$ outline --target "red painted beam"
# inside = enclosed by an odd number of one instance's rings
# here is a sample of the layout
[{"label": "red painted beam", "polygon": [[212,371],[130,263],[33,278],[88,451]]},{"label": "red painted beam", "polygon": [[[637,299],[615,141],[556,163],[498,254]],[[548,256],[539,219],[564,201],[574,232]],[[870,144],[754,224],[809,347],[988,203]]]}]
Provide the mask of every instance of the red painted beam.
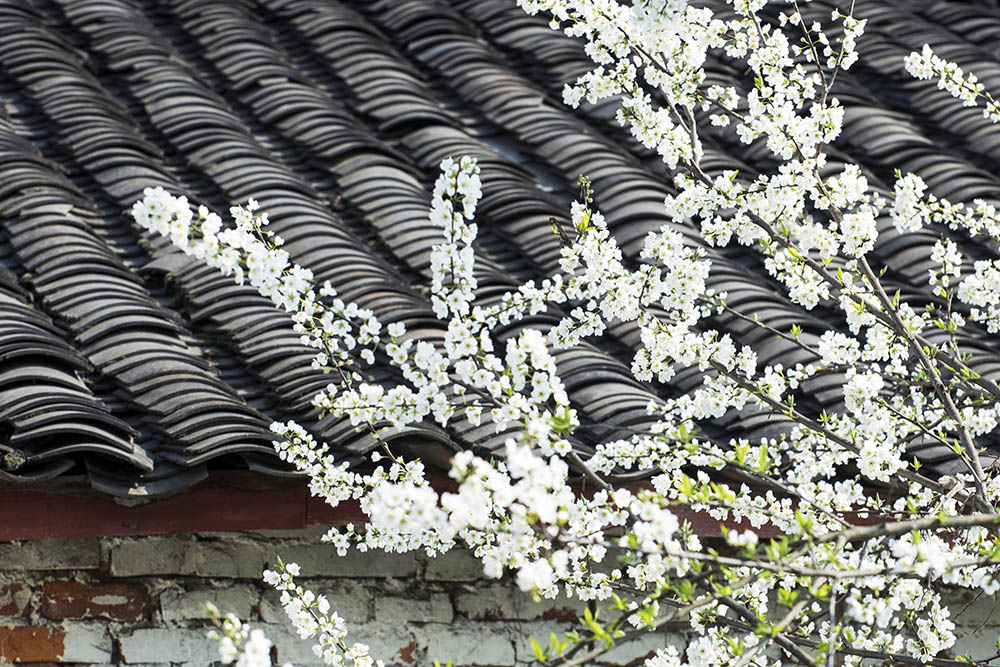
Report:
[{"label": "red painted beam", "polygon": [[152,502],[126,505],[108,496],[91,491],[67,489],[55,492],[19,489],[0,489],[0,540],[37,539],[60,537],[112,536],[265,529],[295,529],[307,526],[308,488],[302,483],[287,484],[281,489],[238,488],[230,484],[214,484],[210,482],[175,496]]},{"label": "red painted beam", "polygon": [[[125,503],[81,485],[58,490],[32,490],[19,486],[0,490],[0,541],[79,537],[114,536],[276,529],[289,530],[302,529],[309,525],[364,525],[365,519],[356,501],[346,502],[335,508],[310,495],[306,482],[298,480],[264,480],[256,473],[213,473],[206,482],[178,495],[149,502]],[[730,521],[720,522],[703,513],[678,506],[673,510],[681,521],[689,521],[695,533],[703,538],[720,536],[720,527],[746,529],[749,525]],[[441,491],[455,489],[454,481],[442,475],[432,478],[432,484]],[[772,527],[756,531],[763,537],[778,535]]]}]

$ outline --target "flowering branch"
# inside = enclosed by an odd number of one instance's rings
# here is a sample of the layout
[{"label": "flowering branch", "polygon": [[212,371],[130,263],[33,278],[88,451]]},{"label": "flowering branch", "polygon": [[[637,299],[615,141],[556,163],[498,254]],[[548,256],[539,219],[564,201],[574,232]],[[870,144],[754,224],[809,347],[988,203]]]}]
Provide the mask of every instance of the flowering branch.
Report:
[{"label": "flowering branch", "polygon": [[[555,27],[584,40],[595,67],[563,90],[570,106],[620,95],[619,122],[677,173],[664,209],[674,222],[648,234],[637,256],[628,256],[596,206],[588,180],[570,211],[572,229],[554,226],[563,243],[558,272],[483,304],[476,301],[474,213],[482,193],[478,167],[472,158],[445,159],[430,200],[430,220],[442,233],[431,253],[430,303],[442,323],[442,341],[416,341],[399,322],[386,326],[290,261],[253,201],[232,209],[236,227],[223,230],[219,217],[155,189],[132,209],[137,224],[165,235],[187,253],[254,287],[289,312],[304,344],[317,350],[314,365],[340,378],[313,399],[317,409],[346,419],[380,443],[370,466],[351,469],[297,423],[275,424],[278,455],[310,475],[310,489],[332,505],[355,498],[368,519],[366,525],[330,531],[325,538],[342,554],[350,548],[441,553],[462,543],[479,557],[488,577],[511,573],[521,589],[541,598],[562,593],[592,602],[609,601],[618,619],[606,624],[590,611],[581,621],[584,631],[536,650],[546,664],[586,664],[619,642],[685,619],[696,635],[684,652],[665,646],[646,665],[764,665],[769,648],[800,664],[871,659],[950,665],[955,625],[938,589],[948,584],[993,594],[1000,589],[1000,541],[995,530],[1000,478],[983,463],[986,439],[1000,430],[1000,387],[976,371],[958,331],[1000,332],[1000,260],[982,260],[969,273],[959,245],[945,238],[931,250],[927,301],[891,295],[871,259],[884,215],[904,234],[932,225],[1000,240],[1000,216],[987,201],[966,206],[935,199],[916,175],[899,176],[890,201],[873,191],[857,164],[830,173],[825,150],[841,132],[844,110],[832,93],[839,73],[855,64],[865,20],[835,10],[828,21],[806,24],[798,0],[772,18],[762,13],[766,0],[735,0],[725,18],[680,0],[520,0],[528,13],[546,12]],[[649,404],[645,428],[620,428],[585,459],[572,447],[582,423],[558,372],[554,350],[583,343],[622,323],[633,326],[640,342],[630,362],[634,376],[656,392],[682,369],[697,368],[702,380],[684,392],[668,390]],[[433,489],[420,462],[395,457],[381,430],[431,419],[445,429],[455,415],[513,430],[501,461],[461,451],[451,462],[452,493]],[[755,249],[774,286],[805,312],[820,308],[829,329],[816,336],[741,312],[710,288],[715,250],[732,242]],[[304,636],[319,636],[318,653],[329,663],[372,664],[366,647],[346,644],[346,629],[322,597],[296,586],[291,564],[266,575]],[[754,176],[705,172],[702,143],[729,124],[743,143],[761,141],[780,163],[776,169]],[[986,117],[1000,121],[998,105],[980,83],[926,48],[908,58],[906,67],[972,105],[985,100]],[[712,314],[732,316],[795,348],[803,363],[769,363],[735,333],[713,326]],[[904,459],[908,448],[924,440],[951,445],[967,470],[937,480]],[[718,424],[753,409],[775,417],[773,435],[756,439],[718,437]],[[723,531],[724,544],[701,542],[670,510],[680,505],[742,528]],[[709,83],[704,64],[716,56],[731,59],[752,77],[743,88]],[[524,327],[498,347],[493,331],[550,309],[561,319],[545,331]],[[403,379],[391,388],[363,382],[360,372],[379,352]],[[843,379],[835,399],[810,400],[810,382]],[[252,637],[230,620],[227,652]],[[573,470],[598,487],[590,496],[570,483]],[[704,243],[692,244],[677,227],[699,224]],[[640,473],[648,475],[650,489],[627,484]],[[621,557],[620,567],[601,568],[610,553]],[[740,471],[739,482],[716,471]],[[764,525],[782,536],[763,539]],[[826,35],[842,27],[839,44]],[[948,340],[935,345],[935,326]]]}]

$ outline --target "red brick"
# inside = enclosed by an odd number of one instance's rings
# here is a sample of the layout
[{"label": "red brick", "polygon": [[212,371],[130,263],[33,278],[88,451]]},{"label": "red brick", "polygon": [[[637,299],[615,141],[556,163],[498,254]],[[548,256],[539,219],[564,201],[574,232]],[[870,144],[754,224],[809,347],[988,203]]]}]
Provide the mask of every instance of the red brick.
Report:
[{"label": "red brick", "polygon": [[0,616],[13,616],[20,615],[23,610],[18,602],[21,596],[17,595],[25,587],[17,582],[0,586]]},{"label": "red brick", "polygon": [[71,580],[50,581],[43,585],[41,601],[41,614],[50,619],[96,619],[132,621],[148,618],[150,607],[147,591],[142,586],[123,584],[87,584]]},{"label": "red brick", "polygon": [[64,650],[65,631],[59,628],[53,628],[41,626],[0,626],[0,660],[5,664],[11,662],[57,662],[61,660]]}]

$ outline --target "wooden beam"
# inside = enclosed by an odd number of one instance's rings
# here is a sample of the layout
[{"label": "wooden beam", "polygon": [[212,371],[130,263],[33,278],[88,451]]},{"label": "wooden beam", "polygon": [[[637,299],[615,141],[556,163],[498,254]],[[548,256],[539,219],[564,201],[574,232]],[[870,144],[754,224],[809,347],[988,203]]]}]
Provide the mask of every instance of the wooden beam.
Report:
[{"label": "wooden beam", "polygon": [[[356,501],[346,502],[335,508],[310,495],[306,481],[293,479],[264,479],[254,472],[215,472],[203,483],[176,496],[150,501],[119,499],[95,491],[81,482],[54,490],[47,484],[45,490],[16,487],[0,488],[0,541],[54,538],[116,536],[279,529],[284,530],[303,529],[310,525],[363,525],[366,519]],[[679,506],[673,510],[680,520],[690,522],[696,535],[707,538],[721,536],[720,526],[745,530],[749,524],[716,520],[704,513]],[[432,477],[432,484],[441,491],[454,490],[454,481],[443,475]],[[766,527],[757,531],[762,537],[779,535],[775,529]]]}]

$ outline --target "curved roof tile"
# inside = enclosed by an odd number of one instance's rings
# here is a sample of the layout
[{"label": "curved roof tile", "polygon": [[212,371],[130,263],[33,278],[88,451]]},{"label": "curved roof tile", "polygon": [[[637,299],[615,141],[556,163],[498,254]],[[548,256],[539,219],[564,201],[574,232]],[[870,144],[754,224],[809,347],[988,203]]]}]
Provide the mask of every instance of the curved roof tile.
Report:
[{"label": "curved roof tile", "polygon": [[[464,153],[478,157],[483,172],[477,298],[487,304],[521,281],[543,276],[558,267],[559,239],[549,232],[551,217],[564,224],[575,176],[585,173],[628,259],[636,261],[645,234],[667,224],[704,248],[695,224],[673,225],[661,207],[671,179],[655,153],[638,145],[614,124],[614,99],[571,111],[560,103],[562,84],[590,68],[582,46],[503,0],[247,1],[172,0],[144,5],[122,0],[57,0],[58,12],[39,0],[13,0],[0,6],[0,58],[6,73],[0,98],[0,347],[0,479],[41,479],[86,471],[95,487],[112,494],[169,494],[203,479],[209,466],[242,465],[265,474],[288,474],[270,450],[269,419],[291,415],[353,462],[361,462],[376,443],[344,421],[313,415],[309,400],[326,382],[285,317],[248,287],[236,285],[134,228],[122,213],[149,186],[158,185],[220,210],[251,195],[260,199],[292,257],[385,320],[404,320],[415,334],[440,342],[443,331],[422,291],[437,230],[426,220],[431,187],[440,159]],[[999,14],[939,0],[929,3],[891,0],[869,8],[860,64],[838,80],[838,95],[846,108],[844,133],[831,155],[831,171],[844,161],[860,161],[874,187],[883,189],[893,167],[920,173],[940,197],[1000,199],[1000,136],[973,110],[959,110],[943,93],[901,73],[901,56],[925,42],[1000,86]],[[605,340],[556,353],[557,363],[585,424],[575,444],[582,452],[649,422],[648,403],[699,386],[705,375],[683,368],[668,386],[637,383],[627,369],[638,337],[634,325],[619,323]],[[764,273],[758,259],[738,250],[705,248],[714,265],[711,286],[779,332],[799,323],[810,342],[828,328],[824,308],[808,314],[789,302]],[[421,424],[387,434],[407,454],[437,461],[460,446],[499,452],[507,435],[457,419],[446,429]],[[920,300],[935,233],[900,234],[883,219],[877,253],[887,266],[890,287]],[[746,176],[775,166],[761,142],[741,145],[731,130],[706,129],[704,166],[709,172],[737,169]],[[760,352],[762,361],[792,364],[810,357],[801,347],[744,318],[725,312],[711,322]],[[781,421],[750,409],[708,425],[720,437],[762,437],[779,432]],[[807,385],[808,403],[817,410],[838,407],[840,377],[824,375]],[[1000,379],[995,341],[975,333],[965,340],[983,374]],[[942,473],[953,464],[934,444],[914,441],[910,450]],[[708,76],[717,84],[744,86],[732,64],[710,58]],[[560,314],[553,310],[495,332],[500,341],[527,326],[551,327]],[[997,249],[962,244],[971,257],[995,257]],[[832,0],[815,0],[806,11],[829,15]],[[379,380],[398,381],[391,369],[379,367]]]}]

